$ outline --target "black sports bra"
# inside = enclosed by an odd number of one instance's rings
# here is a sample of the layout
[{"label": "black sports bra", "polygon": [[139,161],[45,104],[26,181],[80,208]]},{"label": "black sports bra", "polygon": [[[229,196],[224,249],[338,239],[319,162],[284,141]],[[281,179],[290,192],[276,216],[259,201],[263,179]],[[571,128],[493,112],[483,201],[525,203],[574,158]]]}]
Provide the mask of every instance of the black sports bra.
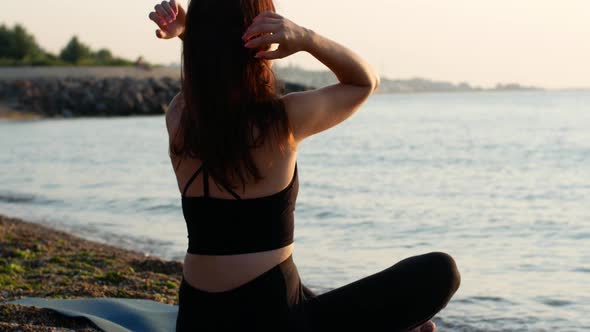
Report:
[{"label": "black sports bra", "polygon": [[[209,196],[209,172],[205,166],[201,166],[193,175],[185,186],[182,196],[182,205],[183,213],[187,226],[189,243],[187,252],[194,254],[219,255],[232,255],[272,250],[281,248],[292,243],[294,239],[294,212],[298,189],[297,162],[292,179],[288,186],[279,192],[268,196],[255,198],[243,199],[229,188],[224,187],[235,199],[214,198]],[[204,196],[194,197],[185,196],[188,188],[201,172],[203,177]]]}]

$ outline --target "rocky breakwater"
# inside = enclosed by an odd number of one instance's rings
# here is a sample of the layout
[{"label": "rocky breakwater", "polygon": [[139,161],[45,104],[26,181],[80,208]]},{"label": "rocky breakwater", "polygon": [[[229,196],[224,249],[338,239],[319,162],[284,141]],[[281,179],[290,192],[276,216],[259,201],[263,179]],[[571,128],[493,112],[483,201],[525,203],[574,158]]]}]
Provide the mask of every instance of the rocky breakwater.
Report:
[{"label": "rocky breakwater", "polygon": [[38,78],[32,79],[0,82],[0,98],[7,101],[14,109],[37,113],[49,117],[147,115],[164,113],[166,106],[169,102],[180,89],[180,81],[170,78],[154,78],[144,79],[122,78]]},{"label": "rocky breakwater", "polygon": [[[23,112],[31,112],[46,117],[120,116],[139,115],[160,115],[164,113],[170,100],[179,92],[181,87],[180,78],[173,75],[168,76],[154,73],[151,77],[145,74],[141,76],[126,75],[121,77],[100,75],[54,75],[44,72],[42,77],[24,74],[22,78],[16,77],[2,77],[0,70],[0,103],[6,105],[15,110]],[[309,88],[296,84],[283,82],[283,93],[306,90]]]}]

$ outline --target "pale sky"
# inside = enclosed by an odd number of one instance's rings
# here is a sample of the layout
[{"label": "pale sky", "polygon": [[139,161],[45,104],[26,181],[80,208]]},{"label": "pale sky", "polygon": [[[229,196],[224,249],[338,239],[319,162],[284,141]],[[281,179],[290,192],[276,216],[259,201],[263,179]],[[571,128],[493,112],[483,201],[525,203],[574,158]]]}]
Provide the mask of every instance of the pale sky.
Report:
[{"label": "pale sky", "polygon": [[[486,87],[499,83],[515,82],[552,88],[590,87],[590,0],[361,0],[275,0],[279,13],[297,23],[309,28],[354,50],[369,61],[378,70],[382,77],[397,78],[421,77],[454,82],[464,82]],[[37,0],[15,1],[2,0],[0,7],[0,23],[8,24],[21,23],[36,36],[38,43],[47,50],[57,53],[74,34],[95,49],[104,47],[112,50],[114,54],[133,59],[142,54],[148,61],[166,64],[180,62],[180,41],[160,41],[155,36],[155,26],[146,18],[157,2],[148,0],[117,1],[113,0]],[[292,63],[311,69],[323,69],[323,65],[307,54],[299,54],[277,62],[284,65]],[[187,0],[179,0],[186,8]]]}]

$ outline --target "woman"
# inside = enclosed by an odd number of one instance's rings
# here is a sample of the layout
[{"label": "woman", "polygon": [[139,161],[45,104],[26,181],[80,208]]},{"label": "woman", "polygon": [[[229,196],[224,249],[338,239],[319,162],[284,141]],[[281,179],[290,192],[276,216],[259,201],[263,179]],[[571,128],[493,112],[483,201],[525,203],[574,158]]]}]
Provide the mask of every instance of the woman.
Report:
[{"label": "woman", "polygon": [[[459,286],[460,278],[453,259],[445,253],[431,253],[406,259],[385,270],[324,294],[316,295],[302,284],[292,258],[295,202],[298,191],[297,156],[299,144],[307,138],[335,126],[351,116],[379,86],[379,78],[370,65],[350,50],[277,14],[271,0],[191,0],[187,12],[173,0],[156,6],[150,17],[158,26],[157,37],[165,39],[180,37],[183,41],[182,91],[171,102],[166,117],[172,163],[182,197],[182,207],[188,230],[189,242],[179,294],[178,331],[330,331],[334,330],[371,331],[433,331],[435,327],[430,319],[446,305]],[[339,80],[338,84],[311,91],[279,95],[271,67],[272,60],[286,57],[300,51],[308,52],[332,70]],[[277,50],[271,50],[271,44],[278,44]]]}]

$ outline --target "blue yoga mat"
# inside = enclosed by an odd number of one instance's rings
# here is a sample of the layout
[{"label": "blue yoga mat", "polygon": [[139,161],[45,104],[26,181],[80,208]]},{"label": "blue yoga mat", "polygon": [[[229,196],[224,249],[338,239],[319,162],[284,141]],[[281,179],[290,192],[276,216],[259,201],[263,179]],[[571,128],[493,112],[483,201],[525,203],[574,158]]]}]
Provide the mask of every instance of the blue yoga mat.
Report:
[{"label": "blue yoga mat", "polygon": [[175,327],[178,310],[178,306],[165,304],[150,300],[140,299],[112,298],[93,298],[59,299],[29,297],[7,302],[7,303],[50,309],[69,317],[83,317],[89,320],[102,330],[108,332],[128,332],[132,331],[159,332],[166,332],[175,331]]}]

